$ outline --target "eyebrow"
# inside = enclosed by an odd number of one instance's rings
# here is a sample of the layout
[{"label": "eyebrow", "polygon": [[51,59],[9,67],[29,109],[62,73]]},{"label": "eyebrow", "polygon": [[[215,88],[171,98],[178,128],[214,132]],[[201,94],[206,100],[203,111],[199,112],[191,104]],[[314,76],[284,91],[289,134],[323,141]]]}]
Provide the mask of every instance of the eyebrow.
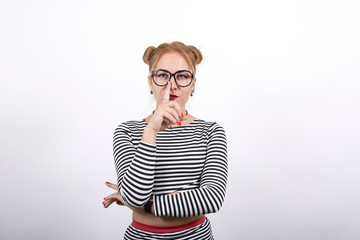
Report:
[{"label": "eyebrow", "polygon": [[[168,70],[166,69],[160,69],[162,68],[155,70],[153,71],[160,71],[160,70],[162,71],[166,71],[172,74],[174,74]],[[179,70],[173,73],[175,73],[182,71],[187,71],[193,73],[193,72],[189,70],[183,69],[184,70]]]}]

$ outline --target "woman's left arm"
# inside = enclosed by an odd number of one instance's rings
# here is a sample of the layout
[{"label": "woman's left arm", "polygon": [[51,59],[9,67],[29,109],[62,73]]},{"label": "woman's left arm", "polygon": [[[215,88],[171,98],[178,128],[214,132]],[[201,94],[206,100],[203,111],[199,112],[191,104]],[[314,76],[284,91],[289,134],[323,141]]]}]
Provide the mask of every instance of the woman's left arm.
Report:
[{"label": "woman's left arm", "polygon": [[210,127],[207,148],[207,154],[200,182],[200,187],[197,189],[185,191],[169,195],[153,195],[153,205],[155,216],[189,217],[194,216],[217,212],[221,207],[223,203],[226,191],[228,168],[226,135],[224,129],[216,123],[215,123]]}]

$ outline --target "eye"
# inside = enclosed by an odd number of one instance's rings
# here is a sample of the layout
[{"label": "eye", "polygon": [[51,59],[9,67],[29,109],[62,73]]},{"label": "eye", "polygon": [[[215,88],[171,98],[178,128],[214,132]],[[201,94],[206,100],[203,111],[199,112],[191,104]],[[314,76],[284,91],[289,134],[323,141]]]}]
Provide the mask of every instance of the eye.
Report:
[{"label": "eye", "polygon": [[180,73],[177,75],[177,79],[182,80],[188,79],[192,77],[188,74],[184,73]]},{"label": "eye", "polygon": [[168,74],[163,72],[159,72],[158,74],[157,72],[157,77],[167,79],[168,78]]}]

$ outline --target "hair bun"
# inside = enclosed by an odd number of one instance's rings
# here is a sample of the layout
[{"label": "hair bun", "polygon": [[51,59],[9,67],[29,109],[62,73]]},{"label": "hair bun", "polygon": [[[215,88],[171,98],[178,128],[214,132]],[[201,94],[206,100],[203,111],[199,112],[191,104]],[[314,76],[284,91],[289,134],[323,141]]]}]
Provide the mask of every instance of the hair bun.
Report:
[{"label": "hair bun", "polygon": [[203,58],[201,52],[195,47],[191,45],[189,45],[187,46],[194,55],[196,62],[196,64],[200,64]]},{"label": "hair bun", "polygon": [[152,56],[156,48],[153,46],[149,46],[145,51],[143,57],[143,61],[147,64],[149,64]]}]

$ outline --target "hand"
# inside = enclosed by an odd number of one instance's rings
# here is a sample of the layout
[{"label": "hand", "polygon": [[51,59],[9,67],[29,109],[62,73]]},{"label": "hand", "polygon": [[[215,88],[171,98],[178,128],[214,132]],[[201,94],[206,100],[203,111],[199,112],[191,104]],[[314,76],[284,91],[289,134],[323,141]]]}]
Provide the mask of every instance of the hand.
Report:
[{"label": "hand", "polygon": [[116,202],[118,205],[122,205],[127,207],[134,211],[143,211],[142,208],[134,208],[128,205],[123,199],[118,191],[118,189],[117,185],[112,183],[107,182],[104,184],[109,187],[115,190],[116,190],[116,192],[112,194],[105,197],[103,202],[104,208],[105,208],[109,207],[112,203]]},{"label": "hand", "polygon": [[187,118],[181,111],[180,105],[175,101],[169,101],[170,97],[171,82],[169,82],[164,92],[163,98],[163,102],[160,104],[158,104],[149,122],[148,121],[148,126],[158,132],[163,130],[165,129],[174,123],[181,125],[180,121],[186,120]]},{"label": "hand", "polygon": [[106,181],[105,185],[117,191],[114,193],[105,197],[103,202],[104,208],[105,208],[109,207],[112,203],[116,202],[119,205],[125,205],[125,203],[121,196],[117,190],[117,185],[107,182]]}]

